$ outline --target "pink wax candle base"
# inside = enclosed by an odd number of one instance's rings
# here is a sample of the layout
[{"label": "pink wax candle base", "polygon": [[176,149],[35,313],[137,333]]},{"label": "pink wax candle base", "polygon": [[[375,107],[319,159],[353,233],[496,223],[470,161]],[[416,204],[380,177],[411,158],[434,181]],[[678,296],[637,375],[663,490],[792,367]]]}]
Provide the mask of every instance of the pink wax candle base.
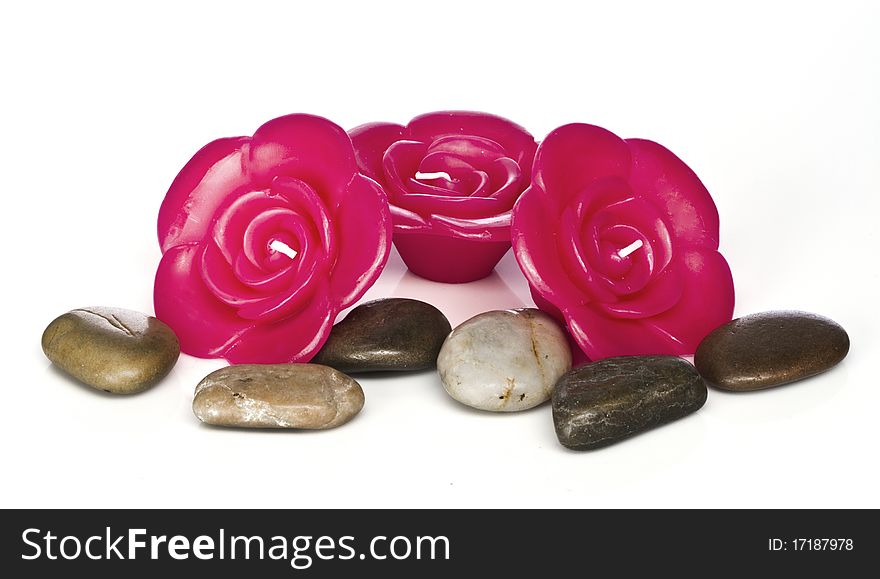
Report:
[{"label": "pink wax candle base", "polygon": [[403,261],[413,273],[428,280],[446,283],[465,283],[479,280],[491,274],[500,260],[511,248],[510,242],[505,241],[476,243],[466,239],[429,234],[413,233],[397,233],[393,241]]}]

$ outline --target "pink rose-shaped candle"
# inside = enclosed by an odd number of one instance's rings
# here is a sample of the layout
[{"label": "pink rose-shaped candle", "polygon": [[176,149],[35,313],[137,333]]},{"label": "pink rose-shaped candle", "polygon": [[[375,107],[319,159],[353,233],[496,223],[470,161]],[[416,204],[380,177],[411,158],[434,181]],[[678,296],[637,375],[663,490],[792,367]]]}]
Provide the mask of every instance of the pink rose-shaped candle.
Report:
[{"label": "pink rose-shaped candle", "polygon": [[449,111],[431,113],[416,117],[406,126],[387,123],[366,124],[350,131],[360,170],[383,185],[388,196],[394,223],[394,243],[407,266],[413,273],[431,280],[452,283],[469,282],[489,275],[497,263],[510,248],[510,228],[511,210],[518,197],[528,187],[536,145],[534,138],[523,128],[503,118],[482,113]]},{"label": "pink rose-shaped candle", "polygon": [[156,275],[154,294],[156,316],[171,326],[179,336],[182,352],[201,357],[224,357],[233,363],[276,363],[308,361],[325,342],[337,314],[360,298],[382,271],[390,250],[392,223],[385,195],[378,184],[358,172],[352,144],[345,131],[326,119],[300,113],[271,120],[259,128],[253,136],[215,140],[197,152],[172,183],[159,212],[158,233],[163,256]]},{"label": "pink rose-shaped candle", "polygon": [[731,319],[734,303],[733,282],[728,264],[719,252],[719,218],[713,199],[695,173],[673,153],[655,142],[639,139],[623,140],[605,129],[585,124],[570,124],[552,131],[542,143],[536,155],[531,186],[521,197],[513,211],[512,238],[517,261],[530,283],[538,307],[563,317],[575,341],[591,360],[620,355],[662,354],[691,355],[706,334]]}]

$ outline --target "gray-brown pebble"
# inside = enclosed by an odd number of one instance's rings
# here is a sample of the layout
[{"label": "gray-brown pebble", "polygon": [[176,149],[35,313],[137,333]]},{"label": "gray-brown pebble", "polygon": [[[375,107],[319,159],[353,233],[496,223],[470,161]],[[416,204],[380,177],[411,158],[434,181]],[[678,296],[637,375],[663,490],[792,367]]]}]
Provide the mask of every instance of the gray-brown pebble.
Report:
[{"label": "gray-brown pebble", "polygon": [[773,387],[816,375],[836,365],[847,355],[850,344],[848,334],[839,324],[825,317],[800,311],[773,311],[746,316],[732,321],[716,329],[703,340],[695,354],[694,363],[707,382],[717,388],[733,391],[751,391]]},{"label": "gray-brown pebble", "polygon": [[588,450],[603,447],[630,436],[681,418],[701,408],[707,399],[707,389],[705,383],[692,365],[683,359],[672,356],[631,356],[610,358],[576,368],[562,376],[557,383],[552,396],[553,419],[558,439],[566,447],[577,450]]},{"label": "gray-brown pebble", "polygon": [[156,318],[137,312],[119,308],[92,307],[73,310],[57,318],[48,325],[42,336],[42,347],[45,354],[57,367],[78,380],[97,389],[116,394],[133,394],[148,389],[167,375],[176,363],[180,352],[179,342],[172,329]]},{"label": "gray-brown pebble", "polygon": [[193,404],[193,412],[202,422],[218,426],[256,428],[327,429],[346,423],[360,411],[364,404],[364,395],[360,385],[350,377],[332,368],[315,364],[277,364],[273,365],[235,365],[218,370],[205,377],[196,388]]}]

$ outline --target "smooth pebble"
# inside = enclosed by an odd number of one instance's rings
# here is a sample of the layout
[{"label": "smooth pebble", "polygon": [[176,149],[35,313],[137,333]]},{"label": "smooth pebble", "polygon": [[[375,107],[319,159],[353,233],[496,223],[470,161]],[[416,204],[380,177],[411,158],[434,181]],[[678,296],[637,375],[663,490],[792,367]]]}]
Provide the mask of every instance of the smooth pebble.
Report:
[{"label": "smooth pebble", "polygon": [[403,298],[388,298],[365,303],[351,310],[345,318],[334,326],[327,341],[311,362],[330,366],[346,373],[385,371],[417,371],[435,367],[439,351],[451,328],[449,321],[436,307],[421,301]]},{"label": "smooth pebble", "polygon": [[179,357],[180,348],[178,339],[171,328],[158,319],[139,312],[119,308],[90,307],[73,310],[60,316],[50,323],[42,335],[42,348],[45,354],[57,367],[78,380],[94,388],[116,394],[131,394],[143,391],[156,384],[170,372]]},{"label": "smooth pebble", "polygon": [[750,391],[769,388],[803,379],[828,370],[845,358],[850,346],[848,334],[839,324],[825,317],[800,311],[773,311],[750,315],[734,320],[714,330],[699,345],[694,358],[696,368],[710,385],[720,389],[734,391]]},{"label": "smooth pebble", "polygon": [[329,429],[349,422],[364,406],[364,394],[361,387],[355,380],[332,368],[315,364],[284,364],[266,365],[254,364],[229,366],[209,374],[197,386],[193,402],[193,413],[204,423],[219,426],[252,428]]},{"label": "smooth pebble", "polygon": [[696,411],[703,406],[707,398],[707,389],[703,380],[692,365],[683,359],[672,356],[631,356],[609,358],[574,369],[562,377],[557,383],[552,400],[553,419],[558,440],[563,445],[574,450],[589,450],[603,447],[633,435],[676,420]]},{"label": "smooth pebble", "polygon": [[453,330],[442,346],[437,363],[438,371],[445,389],[455,400],[477,409],[501,412],[526,410],[547,401],[558,378],[571,368],[571,350],[563,330],[553,318],[536,308],[486,312],[469,319]]}]

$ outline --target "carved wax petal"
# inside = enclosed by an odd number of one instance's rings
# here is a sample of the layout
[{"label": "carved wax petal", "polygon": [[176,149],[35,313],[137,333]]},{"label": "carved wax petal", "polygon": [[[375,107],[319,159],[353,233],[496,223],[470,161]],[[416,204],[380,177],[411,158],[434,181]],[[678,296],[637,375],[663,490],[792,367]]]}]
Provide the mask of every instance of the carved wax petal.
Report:
[{"label": "carved wax petal", "polygon": [[349,192],[338,216],[336,240],[339,246],[337,261],[334,265],[334,275],[330,281],[330,295],[341,303],[352,303],[361,297],[372,283],[372,272],[381,269],[387,257],[391,242],[393,228],[387,200],[382,189],[374,180],[358,175],[349,185]]},{"label": "carved wax petal", "polygon": [[719,218],[717,208],[708,191],[695,173],[683,162],[666,148],[652,141],[640,139],[626,139],[632,154],[631,187],[644,198],[652,200],[659,209],[664,212],[670,229],[678,240],[717,249],[719,237]]},{"label": "carved wax petal", "polygon": [[594,304],[599,311],[603,311],[610,317],[639,319],[654,317],[667,311],[681,301],[685,283],[676,264],[668,267],[655,278],[652,283],[640,291],[614,301],[598,302]]},{"label": "carved wax petal", "polygon": [[699,343],[706,335],[732,318],[735,303],[732,278],[729,266],[724,257],[716,251],[705,248],[688,248],[676,257],[683,282],[681,298],[675,306],[660,314],[649,319],[649,322],[659,333],[674,336],[686,346],[679,354],[692,354]]},{"label": "carved wax petal", "polygon": [[672,355],[680,353],[681,344],[671,337],[661,335],[650,330],[643,319],[612,318],[591,307],[580,307],[568,311],[565,318],[571,335],[588,359],[595,361],[608,357],[647,354],[654,354],[659,351]]},{"label": "carved wax petal", "polygon": [[198,243],[174,246],[165,252],[158,268],[155,283],[157,288],[174,288],[174,291],[158,291],[154,293],[154,305],[156,316],[174,329],[182,345],[186,344],[186,354],[208,358],[222,356],[226,350],[253,322],[238,317],[236,309],[225,304],[203,283],[198,266],[202,249]]},{"label": "carved wax petal", "polygon": [[[559,217],[554,213],[555,207],[545,201],[540,193],[529,188],[519,199],[513,211],[511,228],[512,240],[518,264],[533,288],[547,300],[561,309],[565,306],[571,307],[589,301],[589,297],[574,283],[565,264],[560,259],[558,249],[558,228],[555,224]],[[573,271],[577,276],[584,272]]]},{"label": "carved wax petal", "polygon": [[625,142],[614,134],[600,127],[578,124],[569,124],[558,128],[551,132],[542,143],[536,155],[533,173],[533,183],[537,186],[536,191],[549,192],[548,196],[554,202],[568,204],[597,179],[618,177],[627,182],[631,163],[631,155]]},{"label": "carved wax petal", "polygon": [[328,299],[328,289],[324,282],[313,290],[315,298],[308,302],[306,308],[298,313],[297,317],[302,319],[301,326],[315,328],[307,332],[294,332],[289,323],[282,321],[254,325],[245,331],[231,346],[224,356],[231,364],[271,364],[278,360],[288,359],[292,362],[307,362],[324,343],[336,316],[328,317],[326,313],[332,309]]},{"label": "carved wax petal", "polygon": [[[320,244],[325,254],[332,258],[336,252],[335,244],[334,229],[330,219],[329,209],[315,190],[306,183],[297,179],[278,177],[273,181],[272,192],[284,198],[290,207],[300,215],[308,218],[319,238]],[[347,199],[347,194],[341,197]]]},{"label": "carved wax petal", "polygon": [[207,221],[211,226],[211,238],[224,255],[228,263],[233,263],[236,255],[243,251],[243,246],[245,231],[254,217],[263,213],[274,209],[280,206],[279,200],[269,195],[267,191],[251,191],[240,195],[230,195],[215,209],[216,213]]},{"label": "carved wax petal", "polygon": [[491,217],[478,219],[461,219],[437,215],[432,216],[436,228],[443,230],[445,229],[459,237],[463,238],[472,237],[477,240],[491,237],[500,231],[509,229],[511,221],[511,211],[495,215]]},{"label": "carved wax petal", "polygon": [[390,205],[389,207],[391,216],[392,216],[395,230],[410,230],[417,231],[429,226],[427,220],[415,213],[398,206]]},{"label": "carved wax petal", "polygon": [[515,203],[521,191],[528,186],[528,178],[522,172],[519,166],[511,159],[504,157],[496,160],[488,166],[488,170],[492,187],[491,196],[497,199],[502,200],[506,203]]},{"label": "carved wax petal", "polygon": [[388,123],[368,123],[351,130],[349,134],[355,150],[357,162],[361,173],[381,183],[383,172],[382,159],[387,149],[394,143],[401,140],[405,140],[405,127],[398,124]]},{"label": "carved wax petal", "polygon": [[248,183],[242,160],[242,147],[249,140],[245,137],[218,139],[199,150],[180,172],[173,182],[160,208],[158,219],[158,233],[160,246],[163,252],[173,246],[201,240],[207,232],[216,209],[231,194]]},{"label": "carved wax petal", "polygon": [[308,184],[315,190],[329,208],[335,208],[341,200],[341,195],[353,175],[358,171],[351,140],[343,129],[321,117],[300,114],[281,117],[268,121],[255,132],[251,142],[248,163],[249,172],[254,182],[269,187],[276,176],[294,177]]},{"label": "carved wax petal", "polygon": [[[259,290],[248,284],[244,284],[236,275],[235,271],[229,267],[229,263],[216,245],[211,243],[201,246],[196,258],[197,260],[195,269],[201,276],[202,280],[207,288],[216,298],[229,306],[237,309],[248,304],[258,303],[265,298]],[[179,274],[184,281],[188,276],[181,270]],[[280,272],[279,276],[285,275],[289,272]],[[262,276],[266,274],[261,271]]]},{"label": "carved wax petal", "polygon": [[447,155],[459,159],[472,167],[479,167],[506,156],[504,148],[493,140],[473,135],[451,135],[435,139],[428,150],[421,168],[426,171],[436,170],[434,166],[430,164],[430,158],[442,155]]},{"label": "carved wax petal", "polygon": [[383,172],[378,182],[382,184],[391,204],[396,205],[397,200],[409,194],[405,184],[410,176],[414,176],[418,171],[418,167],[428,148],[426,144],[416,141],[401,140],[392,144],[383,154],[382,162]]},{"label": "carved wax petal", "polygon": [[521,126],[504,118],[486,113],[467,111],[441,111],[421,115],[413,119],[407,126],[409,137],[424,141],[434,141],[444,136],[453,135],[470,135],[485,138],[501,145],[508,156],[520,165],[530,169],[537,148],[537,144],[531,134]]},{"label": "carved wax petal", "polygon": [[589,352],[600,353],[602,357],[655,354],[659,352],[674,355],[688,355],[693,353],[694,343],[698,344],[711,331],[730,320],[733,310],[733,294],[729,290],[732,284],[728,267],[722,256],[713,250],[689,250],[683,260],[680,294],[680,298],[674,306],[659,314],[635,319],[626,316],[608,317],[594,308],[585,308],[567,317],[573,335],[589,358],[596,360]]},{"label": "carved wax petal", "polygon": [[397,200],[397,204],[420,215],[435,214],[466,219],[479,219],[492,216],[504,211],[504,201],[489,197],[438,196],[425,194],[407,193],[400,196]]}]

